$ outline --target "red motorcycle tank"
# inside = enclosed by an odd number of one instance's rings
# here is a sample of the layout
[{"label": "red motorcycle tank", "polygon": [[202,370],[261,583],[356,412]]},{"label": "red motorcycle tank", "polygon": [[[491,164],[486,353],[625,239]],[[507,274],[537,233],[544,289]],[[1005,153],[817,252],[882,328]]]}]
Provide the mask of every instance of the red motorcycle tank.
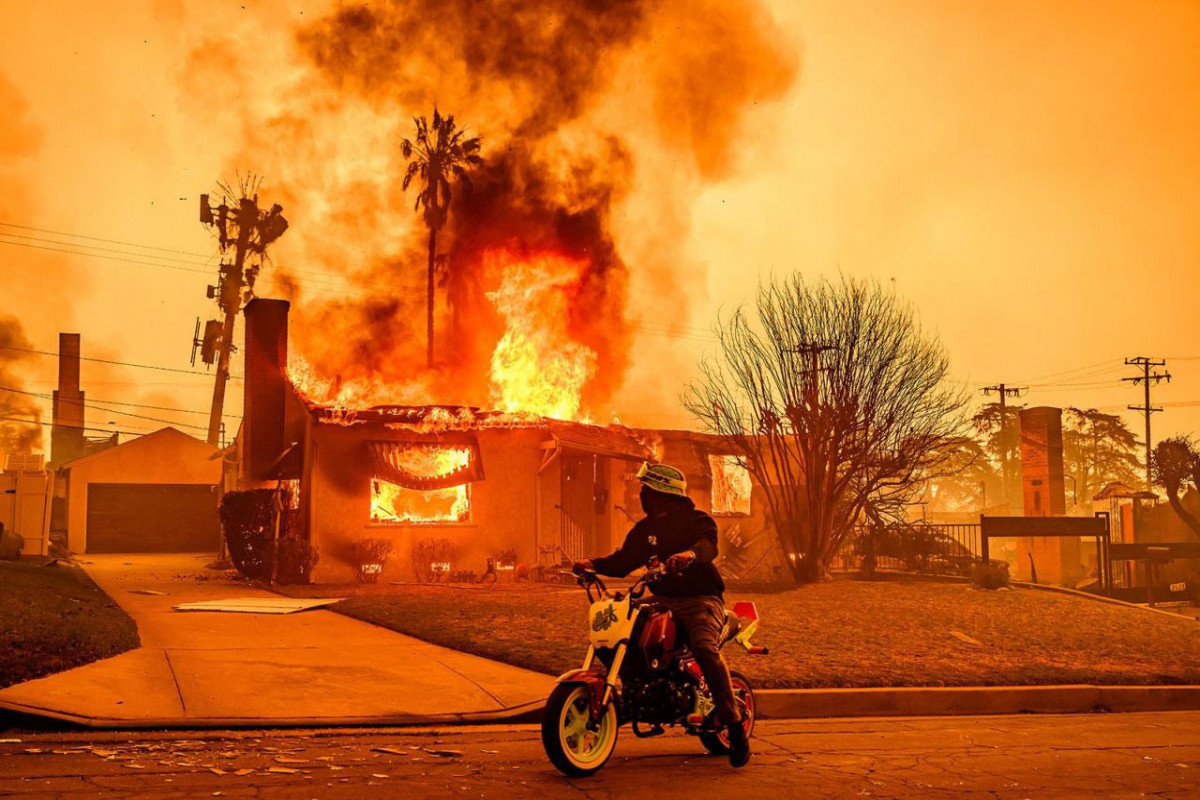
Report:
[{"label": "red motorcycle tank", "polygon": [[676,643],[676,627],[671,614],[667,609],[660,608],[649,612],[639,637],[638,644],[646,666],[655,671],[665,670],[673,660]]}]

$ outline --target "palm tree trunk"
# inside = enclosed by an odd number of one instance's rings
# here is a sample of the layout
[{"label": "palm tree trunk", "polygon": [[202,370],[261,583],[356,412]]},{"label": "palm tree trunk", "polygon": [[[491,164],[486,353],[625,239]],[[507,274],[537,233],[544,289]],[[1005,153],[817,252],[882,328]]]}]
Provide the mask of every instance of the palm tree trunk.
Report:
[{"label": "palm tree trunk", "polygon": [[427,368],[433,368],[434,346],[434,270],[437,230],[431,225],[429,233],[427,270]]}]

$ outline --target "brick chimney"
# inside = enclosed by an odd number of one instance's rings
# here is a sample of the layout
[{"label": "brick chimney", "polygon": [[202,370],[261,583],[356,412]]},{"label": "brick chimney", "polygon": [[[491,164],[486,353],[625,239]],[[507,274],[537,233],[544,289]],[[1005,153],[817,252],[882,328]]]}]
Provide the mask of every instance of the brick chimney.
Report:
[{"label": "brick chimney", "polygon": [[84,425],[84,394],[80,387],[80,368],[81,338],[79,333],[59,333],[58,387],[53,393],[51,441],[51,467],[56,468],[62,464],[83,456],[85,448]]},{"label": "brick chimney", "polygon": [[285,434],[285,419],[288,395],[291,391],[286,375],[288,352],[287,338],[290,303],[284,300],[255,298],[245,306],[245,358],[244,403],[242,431],[242,457],[244,477],[251,480],[269,480],[279,477],[278,469],[280,458],[292,442]]}]

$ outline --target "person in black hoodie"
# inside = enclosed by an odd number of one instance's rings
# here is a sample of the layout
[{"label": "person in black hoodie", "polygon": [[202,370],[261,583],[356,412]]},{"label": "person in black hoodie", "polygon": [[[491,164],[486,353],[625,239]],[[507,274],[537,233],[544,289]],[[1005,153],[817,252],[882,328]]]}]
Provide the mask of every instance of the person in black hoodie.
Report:
[{"label": "person in black hoodie", "polygon": [[717,528],[713,519],[695,506],[686,493],[686,478],[680,470],[664,464],[643,464],[638,473],[641,503],[646,516],[635,524],[618,550],[608,556],[586,559],[573,565],[576,572],[588,570],[604,575],[623,577],[656,557],[667,565],[667,574],[649,586],[653,594],[672,610],[673,619],[687,631],[691,648],[715,702],[718,721],[728,730],[730,763],[736,767],[744,766],[750,759],[749,743],[734,698],[728,669],[719,651],[719,637],[725,621],[723,579],[713,562],[718,552]]}]

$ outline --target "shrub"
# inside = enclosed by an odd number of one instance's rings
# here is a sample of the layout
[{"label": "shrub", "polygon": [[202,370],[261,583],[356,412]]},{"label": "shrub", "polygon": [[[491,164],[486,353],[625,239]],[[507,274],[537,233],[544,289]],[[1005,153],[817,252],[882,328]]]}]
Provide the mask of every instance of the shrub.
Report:
[{"label": "shrub", "polygon": [[450,540],[443,538],[436,539],[426,538],[413,545],[411,553],[412,565],[418,581],[423,582],[434,582],[439,580],[443,577],[446,570],[438,565],[450,564],[452,569],[457,550],[455,546]]},{"label": "shrub", "polygon": [[270,579],[273,565],[274,507],[274,489],[256,489],[244,491],[228,492],[223,496],[219,510],[221,522],[230,559],[241,574],[252,579]]},{"label": "shrub", "polygon": [[367,537],[353,542],[350,548],[350,561],[355,567],[357,580],[361,583],[372,583],[376,582],[393,549],[393,544],[391,540],[377,537]]},{"label": "shrub", "polygon": [[278,563],[276,578],[280,584],[311,584],[311,572],[319,560],[319,551],[308,542],[297,537],[289,536],[277,541],[276,556]]},{"label": "shrub", "polygon": [[976,565],[972,572],[972,585],[978,588],[992,590],[1008,587],[1010,583],[1009,569],[1007,562],[993,561]]}]

